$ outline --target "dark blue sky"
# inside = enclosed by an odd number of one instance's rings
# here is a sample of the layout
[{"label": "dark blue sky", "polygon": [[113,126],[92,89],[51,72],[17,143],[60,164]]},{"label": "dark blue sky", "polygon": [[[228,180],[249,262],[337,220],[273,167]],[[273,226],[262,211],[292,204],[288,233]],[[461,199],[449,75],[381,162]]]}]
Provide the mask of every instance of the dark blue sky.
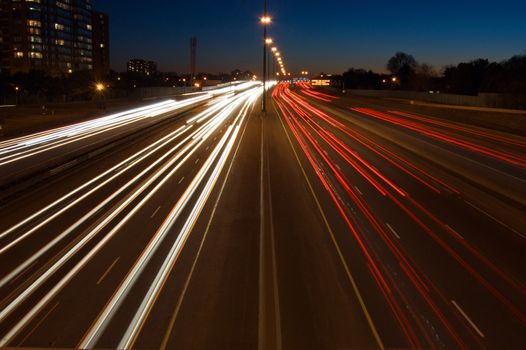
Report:
[{"label": "dark blue sky", "polygon": [[[481,57],[499,61],[518,53],[526,53],[526,0],[500,1],[479,0],[403,1],[302,0],[269,0],[269,14],[274,18],[269,33],[283,54],[288,70],[308,70],[312,72],[341,72],[350,67],[384,70],[385,62],[397,51],[404,51],[414,55],[417,60],[439,67]],[[262,0],[153,0],[147,1],[127,0],[92,0],[96,9],[107,12],[110,16],[111,54],[112,68],[124,71],[126,61],[133,56],[157,61],[162,71],[189,72],[189,37],[195,35],[198,39],[198,71],[220,72],[238,68],[259,71],[261,59],[260,39],[262,34],[258,19],[262,11]]]}]

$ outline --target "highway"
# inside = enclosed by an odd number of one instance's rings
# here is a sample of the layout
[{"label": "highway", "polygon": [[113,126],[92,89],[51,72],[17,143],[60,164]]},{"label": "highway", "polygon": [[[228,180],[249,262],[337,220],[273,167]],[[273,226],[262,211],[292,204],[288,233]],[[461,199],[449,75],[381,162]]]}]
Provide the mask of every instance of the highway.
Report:
[{"label": "highway", "polygon": [[412,112],[387,110],[381,106],[369,106],[357,100],[352,103],[337,96],[318,91],[307,84],[299,84],[292,88],[282,83],[273,94],[288,136],[299,154],[299,164],[304,168],[334,232],[345,261],[350,261],[350,270],[365,301],[364,311],[371,315],[371,330],[375,329],[386,347],[507,348],[522,348],[526,343],[524,332],[526,319],[524,253],[525,249],[526,159],[524,138],[460,124]]},{"label": "highway", "polygon": [[6,198],[0,205],[0,346],[52,348],[332,349],[419,348],[463,348],[522,349],[526,347],[526,275],[523,255],[526,250],[526,138],[449,120],[417,111],[339,97],[304,84],[274,86],[267,113],[260,113],[262,86],[254,82],[234,91],[194,95],[184,100],[159,103],[145,110],[124,112],[114,117],[0,142],[1,161],[15,174],[36,159],[44,163],[66,149],[73,153],[94,142],[108,142],[119,135],[141,131],[141,135]]}]

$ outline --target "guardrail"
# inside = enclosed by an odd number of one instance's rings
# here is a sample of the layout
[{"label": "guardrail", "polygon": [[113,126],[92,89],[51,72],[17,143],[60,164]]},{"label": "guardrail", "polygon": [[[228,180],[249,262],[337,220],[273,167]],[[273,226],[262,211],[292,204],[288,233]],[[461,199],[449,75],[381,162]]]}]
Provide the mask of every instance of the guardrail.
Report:
[{"label": "guardrail", "polygon": [[439,93],[391,90],[371,90],[349,89],[345,91],[348,94],[361,96],[385,98],[396,98],[412,100],[417,100],[442,104],[477,107],[494,108],[517,109],[526,109],[526,94],[510,94],[488,93],[481,93],[477,96],[462,95]]}]

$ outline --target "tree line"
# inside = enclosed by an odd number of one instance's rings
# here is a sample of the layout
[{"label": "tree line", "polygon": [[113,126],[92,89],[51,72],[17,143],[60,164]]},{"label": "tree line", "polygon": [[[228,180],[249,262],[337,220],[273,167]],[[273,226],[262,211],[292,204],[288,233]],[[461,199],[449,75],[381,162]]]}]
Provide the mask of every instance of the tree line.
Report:
[{"label": "tree line", "polygon": [[471,95],[476,95],[481,92],[488,93],[526,93],[526,54],[514,56],[501,62],[491,62],[486,59],[478,59],[453,65],[446,66],[440,72],[430,65],[425,63],[419,63],[412,55],[402,52],[398,52],[388,60],[386,67],[390,74],[377,73],[369,70],[351,68],[341,75],[346,89],[395,89],[421,91],[437,91],[448,93]]}]

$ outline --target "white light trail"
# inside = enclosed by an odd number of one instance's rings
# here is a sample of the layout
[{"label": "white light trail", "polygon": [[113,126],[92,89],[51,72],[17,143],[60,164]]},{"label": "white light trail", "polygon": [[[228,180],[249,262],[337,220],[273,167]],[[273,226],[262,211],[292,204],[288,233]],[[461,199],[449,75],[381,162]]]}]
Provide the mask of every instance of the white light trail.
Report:
[{"label": "white light trail", "polygon": [[[36,305],[32,307],[0,341],[0,346],[5,346],[62,288],[77,274],[128,221],[177,171],[200,147],[211,134],[208,125],[214,125],[216,131],[230,115],[220,112],[188,136],[172,150],[180,146],[185,142],[189,142],[161,168],[154,173],[151,177],[132,193],[116,208],[105,217],[96,227],[92,229],[77,243],[23,291],[0,312],[0,323],[8,316],[42,285],[45,281],[57,271],[108,224],[136,198],[148,188],[157,179],[163,175],[162,179],[154,188],[149,190],[146,196],[127,213],[85,256],[58,281]],[[254,91],[248,91],[232,97],[231,104],[238,105],[247,99],[254,101]],[[48,250],[51,244],[56,244],[57,239],[61,239],[75,228],[76,223],[47,245]],[[101,208],[100,205],[83,217],[93,214]],[[43,255],[44,249],[37,253],[33,257]],[[182,154],[186,154],[181,160]],[[170,170],[167,174],[163,174],[168,170]],[[233,109],[228,108],[231,112]],[[192,137],[198,135],[200,137]]]}]

